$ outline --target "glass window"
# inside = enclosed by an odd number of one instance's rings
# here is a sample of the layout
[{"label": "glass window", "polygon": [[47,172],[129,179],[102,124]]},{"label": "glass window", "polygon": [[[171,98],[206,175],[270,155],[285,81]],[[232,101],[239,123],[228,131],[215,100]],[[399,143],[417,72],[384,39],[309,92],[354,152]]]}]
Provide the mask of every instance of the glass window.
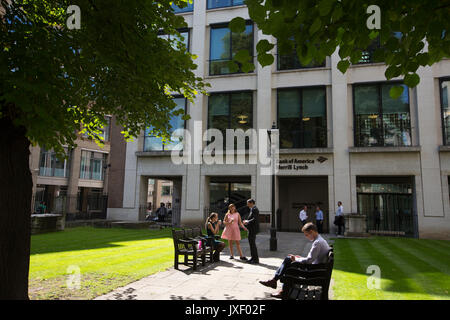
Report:
[{"label": "glass window", "polygon": [[397,99],[392,99],[389,94],[391,87],[397,84],[385,84],[361,85],[354,86],[355,137],[355,146],[411,146],[411,134],[408,87],[403,84],[404,90],[402,96]]},{"label": "glass window", "polygon": [[172,3],[172,7],[175,13],[192,12],[194,8],[194,0],[192,0],[190,4],[189,2],[186,4],[188,5],[183,8],[181,8]]},{"label": "glass window", "polygon": [[443,141],[444,145],[449,145],[450,143],[450,109],[449,105],[450,89],[450,79],[445,79],[440,81],[441,101],[442,118],[443,124]]},{"label": "glass window", "polygon": [[225,7],[242,5],[244,4],[244,0],[208,0],[207,4],[207,8],[209,9]]},{"label": "glass window", "polygon": [[[180,143],[183,137],[181,136],[172,136],[171,139],[164,144],[162,138],[151,134],[152,127],[148,127],[145,131],[144,142],[144,151],[156,151],[179,150],[183,149]],[[185,121],[182,118],[182,114],[177,116],[172,116],[170,120],[171,129],[169,131],[170,134],[174,132],[177,129],[183,129]],[[174,111],[181,109],[186,110],[186,99],[183,97],[173,99],[177,106],[175,107]]]},{"label": "glass window", "polygon": [[104,167],[106,163],[107,154],[103,153],[82,150],[81,153],[80,176],[81,179],[98,180],[104,180]]},{"label": "glass window", "polygon": [[[232,33],[228,27],[211,27],[210,39],[210,67],[209,71],[210,75],[230,74],[230,71],[228,65],[229,61],[233,58],[235,54],[241,50],[246,49],[252,57],[253,53],[253,24],[246,24],[246,30],[242,33]],[[242,72],[239,68],[238,73]]]},{"label": "glass window", "polygon": [[107,123],[105,127],[99,130],[102,132],[100,135],[104,140],[106,143],[106,141],[110,141],[110,133],[111,121],[111,117],[107,116],[109,117],[106,117],[106,121]]},{"label": "glass window", "polygon": [[325,65],[325,61],[321,62],[316,62],[318,61],[313,60],[308,64],[307,65],[303,65],[299,60],[297,54],[295,46],[291,54],[281,54],[279,51],[277,54],[277,66],[278,70],[285,70],[300,69],[320,67],[324,67]]},{"label": "glass window", "polygon": [[[226,144],[226,129],[241,129],[245,131],[253,127],[253,117],[252,119],[253,109],[252,92],[234,92],[232,93],[215,93],[211,94],[208,100],[208,128],[214,128],[220,130],[223,135],[223,139],[224,147]],[[247,136],[246,139],[246,148],[249,148],[249,141]]]},{"label": "glass window", "polygon": [[[70,160],[64,159],[59,159],[54,151],[50,150],[46,150],[43,146],[40,151],[40,155],[39,174],[41,176],[64,177],[68,177],[69,171],[69,166]],[[65,149],[66,155],[67,153],[67,149]]]},{"label": "glass window", "polygon": [[180,43],[184,44],[185,48],[189,51],[189,37],[190,35],[189,30],[185,29],[182,30],[178,30],[180,36],[176,35],[159,34],[158,37],[159,38],[167,40],[171,39],[173,37],[174,41],[175,40],[172,44],[173,49],[177,49],[178,44]]},{"label": "glass window", "polygon": [[283,89],[278,90],[278,122],[280,130],[280,148],[303,148],[326,147],[327,143],[326,97],[325,88],[320,87],[314,88],[305,88]]}]

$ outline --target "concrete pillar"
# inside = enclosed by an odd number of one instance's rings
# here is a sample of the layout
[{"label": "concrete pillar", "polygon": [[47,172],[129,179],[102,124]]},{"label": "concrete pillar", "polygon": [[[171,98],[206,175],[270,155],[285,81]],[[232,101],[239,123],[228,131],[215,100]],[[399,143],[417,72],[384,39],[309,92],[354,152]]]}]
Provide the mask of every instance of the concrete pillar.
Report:
[{"label": "concrete pillar", "polygon": [[[338,201],[342,201],[344,208],[344,212],[348,214],[352,210],[350,174],[349,155],[348,149],[352,143],[351,135],[353,134],[351,122],[352,116],[352,102],[348,95],[347,75],[341,73],[337,68],[337,64],[340,60],[337,49],[331,57],[332,103],[332,114],[331,114],[333,126],[333,140],[334,154],[333,158],[334,166],[334,200],[333,209],[330,213],[330,220],[334,222],[336,203]],[[350,69],[347,73],[352,71]]]},{"label": "concrete pillar", "polygon": [[80,175],[81,153],[81,148],[76,148],[71,151],[70,164],[69,175],[68,179],[67,202],[67,213],[72,214],[77,213],[77,206],[78,184]]}]

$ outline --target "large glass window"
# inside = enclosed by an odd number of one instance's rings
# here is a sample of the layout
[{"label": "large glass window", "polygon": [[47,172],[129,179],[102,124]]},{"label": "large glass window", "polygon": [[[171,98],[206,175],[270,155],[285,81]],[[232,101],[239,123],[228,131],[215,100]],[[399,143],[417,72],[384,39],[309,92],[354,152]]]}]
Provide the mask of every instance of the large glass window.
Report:
[{"label": "large glass window", "polygon": [[450,143],[450,109],[449,105],[450,89],[450,78],[440,80],[441,102],[442,117],[443,125],[443,141],[444,145],[449,145]]},{"label": "large glass window", "polygon": [[304,88],[282,89],[278,89],[278,124],[280,132],[280,148],[302,148],[327,147],[327,129],[326,106],[326,94],[325,87],[312,87],[310,88]]},{"label": "large glass window", "polygon": [[[214,93],[210,95],[208,102],[209,102],[208,113],[208,128],[214,128],[219,130],[222,132],[224,145],[226,145],[226,129],[241,129],[245,131],[253,127],[253,119],[252,117],[253,111],[252,92],[247,92],[219,93]],[[249,141],[247,136],[246,139],[246,148],[249,148]]]},{"label": "large glass window", "polygon": [[180,43],[184,44],[185,48],[189,51],[189,38],[190,34],[188,29],[183,29],[178,31],[180,35],[181,36],[176,35],[160,34],[157,36],[160,38],[166,39],[167,40],[172,39],[176,40],[172,43],[173,48],[176,49],[178,45],[178,43]]},{"label": "large glass window", "polygon": [[[65,177],[69,177],[69,166],[70,160],[63,159],[59,159],[54,151],[50,150],[46,150],[43,146],[40,151],[39,176]],[[67,149],[65,149],[66,155],[67,153]]]},{"label": "large glass window", "polygon": [[82,150],[81,154],[80,177],[81,179],[98,180],[104,180],[104,167],[106,164],[107,154],[97,152]]},{"label": "large glass window", "polygon": [[391,87],[399,84],[385,83],[379,83],[379,84],[361,85],[354,86],[354,106],[355,128],[355,146],[359,147],[374,146],[411,146],[411,130],[408,86],[402,85],[404,88],[403,94],[397,99],[391,99],[389,92]]},{"label": "large glass window", "polygon": [[[144,142],[144,151],[156,151],[179,150],[183,149],[180,143],[182,136],[172,136],[170,140],[164,143],[162,138],[151,134],[152,127],[148,127],[145,131]],[[172,116],[170,120],[171,130],[170,128],[169,134],[173,133],[177,129],[183,129],[186,122],[182,119],[182,115],[177,116]],[[187,100],[183,97],[173,98],[177,106],[174,111],[181,109],[186,111],[186,104]]]},{"label": "large glass window", "polygon": [[293,51],[289,54],[281,54],[277,48],[278,51],[277,56],[277,69],[280,70],[285,70],[300,69],[320,67],[324,67],[325,65],[325,61],[321,62],[316,62],[318,61],[313,60],[308,64],[307,65],[303,65],[300,61],[297,55],[296,48],[294,47]]},{"label": "large glass window", "polygon": [[208,0],[207,4],[207,8],[210,9],[216,8],[233,6],[242,5],[244,4],[244,0]]},{"label": "large glass window", "polygon": [[[253,25],[248,21],[245,31],[242,33],[237,33],[231,32],[228,26],[212,26],[210,36],[210,64],[209,71],[210,75],[214,75],[227,74],[231,73],[228,66],[229,61],[231,61],[235,54],[241,50],[248,50],[251,57],[253,54]],[[242,72],[240,67],[238,73]]]},{"label": "large glass window", "polygon": [[194,8],[194,0],[192,0],[190,4],[189,2],[186,4],[188,5],[183,8],[181,8],[177,6],[174,4],[172,4],[172,7],[174,11],[174,13],[181,13],[188,12],[192,12]]}]

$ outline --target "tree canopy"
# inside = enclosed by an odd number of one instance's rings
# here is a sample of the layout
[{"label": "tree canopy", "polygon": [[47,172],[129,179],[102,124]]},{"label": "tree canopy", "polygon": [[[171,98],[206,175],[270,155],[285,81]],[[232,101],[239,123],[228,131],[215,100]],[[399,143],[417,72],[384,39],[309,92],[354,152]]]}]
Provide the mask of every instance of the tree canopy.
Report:
[{"label": "tree canopy", "polygon": [[[134,0],[120,1],[98,0],[57,1],[47,0],[0,0],[2,20],[0,28],[0,117],[9,117],[16,126],[26,128],[26,136],[30,141],[62,152],[62,145],[73,146],[78,133],[82,128],[90,136],[101,143],[99,128],[106,124],[105,115],[116,115],[118,123],[123,126],[125,138],[136,136],[147,126],[151,126],[157,134],[166,135],[170,128],[169,118],[175,115],[185,114],[183,110],[176,110],[172,97],[173,93],[181,94],[191,100],[199,92],[204,93],[205,84],[201,78],[195,76],[195,57],[184,49],[182,43],[174,43],[179,35],[177,30],[187,26],[182,17],[173,14],[172,2],[180,7],[186,6],[186,1],[148,1]],[[68,28],[73,16],[67,8],[71,5],[76,5],[80,10],[79,29]],[[161,33],[175,35],[169,39],[160,37]]]},{"label": "tree canopy", "polygon": [[[246,0],[250,17],[264,34],[273,36],[277,41],[278,53],[289,54],[295,49],[301,63],[307,66],[312,60],[320,62],[335,52],[338,47],[340,60],[337,67],[344,74],[351,64],[355,64],[361,59],[363,52],[375,39],[379,38],[379,45],[374,54],[375,61],[387,64],[385,75],[388,80],[400,76],[404,78],[404,83],[410,87],[415,87],[420,81],[417,71],[420,66],[429,66],[443,59],[450,57],[450,0],[402,0],[396,1],[384,0]],[[262,39],[257,45],[257,60],[263,67],[274,63],[274,58],[271,52],[275,44]],[[234,32],[242,31],[245,23],[243,18],[234,18],[230,26]],[[399,97],[403,91],[402,87],[395,87],[390,95]],[[243,63],[246,59],[240,59],[243,54],[235,57],[236,62]],[[373,19],[379,19],[379,25],[373,28]],[[379,7],[379,15],[372,9],[374,5]]]}]

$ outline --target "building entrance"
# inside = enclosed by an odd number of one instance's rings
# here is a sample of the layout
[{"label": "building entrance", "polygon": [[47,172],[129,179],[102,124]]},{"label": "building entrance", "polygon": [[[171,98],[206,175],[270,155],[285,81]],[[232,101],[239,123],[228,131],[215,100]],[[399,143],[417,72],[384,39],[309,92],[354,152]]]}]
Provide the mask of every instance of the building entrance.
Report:
[{"label": "building entrance", "polygon": [[314,177],[278,177],[279,187],[279,202],[277,216],[277,227],[278,231],[301,232],[301,223],[299,219],[299,213],[305,204],[308,208],[307,212],[308,218],[306,221],[316,223],[316,206],[319,206],[323,213],[324,218],[323,227],[323,233],[329,233],[329,215],[328,210],[329,206],[328,193],[328,176],[316,176]]}]

